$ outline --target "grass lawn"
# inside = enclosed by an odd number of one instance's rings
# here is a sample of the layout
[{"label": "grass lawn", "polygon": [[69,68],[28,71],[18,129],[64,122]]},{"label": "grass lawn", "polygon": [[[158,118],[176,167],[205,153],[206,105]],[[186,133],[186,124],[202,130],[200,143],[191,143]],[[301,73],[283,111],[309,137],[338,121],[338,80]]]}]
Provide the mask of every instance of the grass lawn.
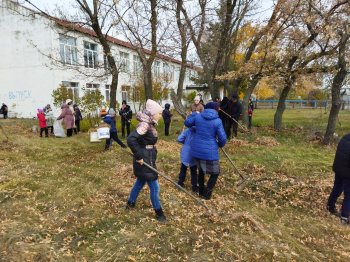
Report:
[{"label": "grass lawn", "polygon": [[[221,160],[221,174],[211,200],[205,202],[212,211],[212,215],[160,177],[161,192],[160,197],[169,224],[160,224],[155,220],[147,186],[142,190],[135,210],[125,210],[125,204],[134,180],[130,158],[115,142],[111,151],[103,152],[104,143],[90,143],[88,133],[82,133],[71,138],[40,138],[37,133],[31,133],[31,126],[38,123],[34,120],[0,120],[10,140],[6,141],[0,129],[0,261],[273,261],[350,261],[350,227],[342,226],[337,218],[328,215],[325,211],[325,204],[332,185],[333,175],[331,168],[336,146],[323,146],[310,139],[316,131],[324,132],[327,122],[327,115],[320,109],[286,110],[284,117],[285,129],[278,134],[272,128],[274,110],[254,110],[252,135],[240,133],[238,139],[231,141],[224,147],[240,171],[251,178],[242,191],[235,187],[238,177],[223,154]],[[183,123],[180,118],[175,117],[171,129],[171,136],[164,138],[162,122],[158,127],[160,138],[158,147],[159,157],[157,163],[159,170],[176,180],[180,169],[179,154],[180,146],[175,141]],[[350,131],[350,111],[341,111],[337,131],[340,136]],[[186,179],[186,188],[190,189],[189,179]]]}]

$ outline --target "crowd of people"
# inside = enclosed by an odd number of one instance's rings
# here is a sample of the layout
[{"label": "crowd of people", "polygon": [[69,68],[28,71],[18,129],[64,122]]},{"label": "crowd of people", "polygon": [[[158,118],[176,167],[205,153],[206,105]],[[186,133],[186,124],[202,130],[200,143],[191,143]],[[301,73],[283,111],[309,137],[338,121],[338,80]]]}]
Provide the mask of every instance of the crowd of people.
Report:
[{"label": "crowd of people", "polygon": [[66,130],[67,137],[71,137],[73,134],[78,134],[80,131],[80,122],[83,118],[80,110],[77,104],[73,104],[73,102],[71,99],[67,99],[61,106],[61,112],[57,118],[54,117],[52,109],[50,104],[48,104],[43,108],[37,108],[37,116],[39,124],[40,130],[40,137],[43,137],[43,133],[45,133],[45,137],[49,137],[49,130],[51,135],[55,134],[54,126],[54,122],[62,119]]},{"label": "crowd of people", "polygon": [[[180,154],[180,170],[177,185],[184,187],[187,170],[190,169],[191,187],[193,193],[206,200],[211,199],[217,180],[220,174],[219,149],[223,147],[231,136],[231,128],[233,136],[237,137],[238,125],[242,112],[242,105],[235,93],[230,100],[225,96],[221,101],[218,97],[212,102],[204,104],[200,96],[196,96],[191,107],[191,112],[183,123],[187,128],[177,137],[177,141],[183,145]],[[144,165],[145,163],[156,169],[157,150],[156,145],[158,138],[156,126],[162,116],[164,121],[164,135],[169,136],[172,115],[170,109],[170,104],[165,104],[164,110],[157,102],[148,99],[144,110],[137,113],[136,118],[139,123],[132,132],[130,128],[133,112],[124,100],[118,114],[121,118],[122,138],[127,137],[127,146],[118,138],[116,124],[116,113],[114,109],[102,110],[100,115],[102,119],[110,128],[110,138],[106,139],[105,150],[110,148],[113,140],[123,148],[129,147],[133,154],[133,167],[136,180],[132,188],[126,205],[126,209],[135,208],[138,195],[146,183],[150,190],[150,199],[158,221],[165,222],[166,218],[159,197],[160,187],[158,181],[158,173]],[[341,139],[338,145],[333,167],[335,174],[334,185],[327,203],[327,209],[330,213],[340,217],[342,223],[349,224],[350,206],[350,133]],[[53,116],[51,106],[47,105],[42,109],[38,109],[38,119],[40,127],[40,137],[44,133],[47,138],[49,129],[54,132],[53,122],[62,118],[69,137],[79,132],[82,115],[78,106],[68,98],[61,107],[61,113],[56,120]],[[250,99],[247,107],[248,121],[248,127],[251,128],[254,105]],[[337,199],[344,192],[344,199],[339,213],[336,207]],[[210,175],[206,182],[205,175]],[[5,110],[2,106],[1,113]]]}]

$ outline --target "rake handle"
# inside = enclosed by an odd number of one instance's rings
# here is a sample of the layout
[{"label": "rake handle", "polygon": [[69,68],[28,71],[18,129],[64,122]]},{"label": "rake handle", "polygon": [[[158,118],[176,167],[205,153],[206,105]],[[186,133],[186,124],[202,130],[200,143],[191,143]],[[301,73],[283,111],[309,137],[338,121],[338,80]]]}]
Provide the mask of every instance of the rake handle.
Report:
[{"label": "rake handle", "polygon": [[[204,207],[210,213],[212,213],[210,209],[199,199],[193,195],[188,191],[184,188],[179,185],[170,178],[167,176],[161,173],[156,169],[147,163],[145,162],[143,162],[143,166],[144,165],[151,170],[156,173],[160,176],[167,180],[169,182],[173,184],[177,188],[189,196],[194,200],[200,205]],[[135,156],[130,152],[128,150],[128,154],[133,157]]]}]

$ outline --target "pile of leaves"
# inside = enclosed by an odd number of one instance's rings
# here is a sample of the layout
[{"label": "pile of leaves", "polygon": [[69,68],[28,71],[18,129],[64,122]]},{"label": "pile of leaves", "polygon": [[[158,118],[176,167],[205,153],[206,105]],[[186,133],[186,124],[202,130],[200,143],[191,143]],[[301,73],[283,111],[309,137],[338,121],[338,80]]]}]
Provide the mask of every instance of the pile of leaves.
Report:
[{"label": "pile of leaves", "polygon": [[280,144],[276,139],[272,137],[262,136],[260,137],[259,137],[255,140],[255,144],[262,146],[276,146]]}]

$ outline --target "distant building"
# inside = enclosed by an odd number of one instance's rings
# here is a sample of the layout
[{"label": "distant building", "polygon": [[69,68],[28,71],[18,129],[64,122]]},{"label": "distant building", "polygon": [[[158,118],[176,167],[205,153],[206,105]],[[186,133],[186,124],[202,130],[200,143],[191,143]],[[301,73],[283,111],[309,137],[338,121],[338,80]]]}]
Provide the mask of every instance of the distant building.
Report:
[{"label": "distant building", "polygon": [[[104,96],[107,103],[109,99],[111,76],[106,74],[107,63],[101,46],[97,40],[93,31],[86,28],[78,28],[74,31],[68,31],[64,21],[51,19],[10,0],[0,0],[0,34],[2,38],[2,56],[0,60],[0,103],[7,103],[11,115],[21,117],[32,117],[36,115],[36,109],[44,107],[48,103],[52,104],[53,100],[51,96],[53,90],[64,84],[73,97],[82,97],[83,90],[90,90],[99,89]],[[123,99],[133,106],[138,109],[138,102],[130,102],[130,96],[137,100],[137,95],[133,88],[141,72],[140,59],[133,46],[129,43],[109,36],[113,54],[120,65],[121,72],[119,76],[117,99],[120,104]],[[153,64],[153,74],[155,78],[164,76],[164,86],[171,88],[177,88],[180,66],[181,62],[173,58],[159,54]],[[196,68],[190,65],[187,69],[184,85],[184,89],[193,83],[190,78],[197,74]]]}]

